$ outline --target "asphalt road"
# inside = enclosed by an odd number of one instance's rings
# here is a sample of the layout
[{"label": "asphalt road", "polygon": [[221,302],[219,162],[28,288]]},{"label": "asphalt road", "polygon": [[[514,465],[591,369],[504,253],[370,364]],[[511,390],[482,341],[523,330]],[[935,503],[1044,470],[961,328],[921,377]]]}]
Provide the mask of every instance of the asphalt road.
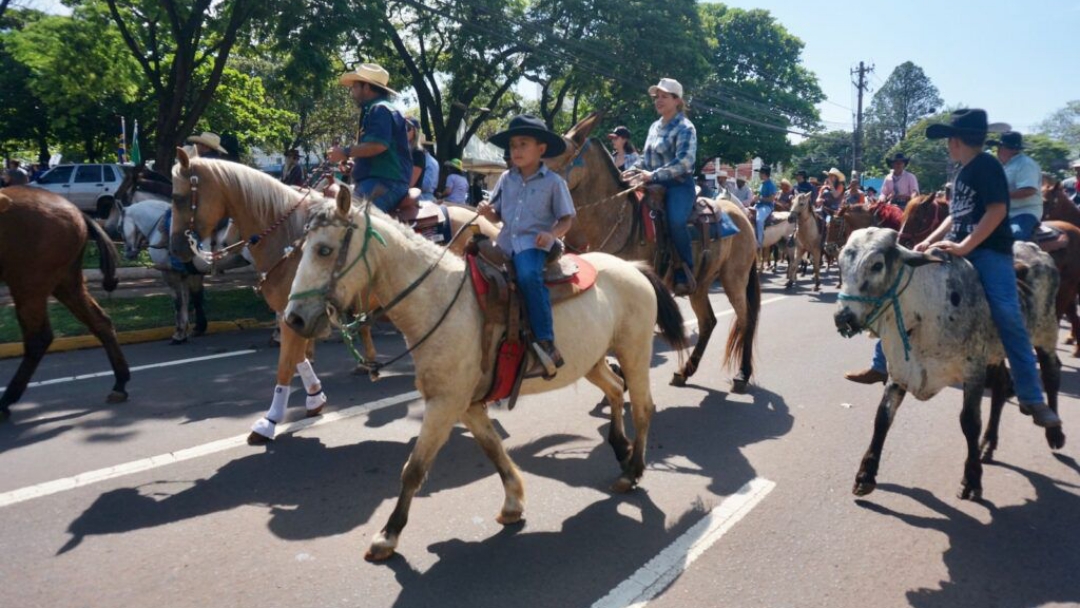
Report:
[{"label": "asphalt road", "polygon": [[[1005,411],[997,465],[986,466],[981,504],[956,499],[966,449],[959,426],[960,390],[950,388],[928,403],[907,399],[886,445],[878,492],[859,500],[849,492],[861,457],[869,442],[880,389],[844,382],[841,372],[867,364],[873,343],[864,336],[845,341],[833,330],[834,275],[828,275],[823,295],[783,292],[781,279],[767,274],[754,385],[748,395],[728,394],[729,373],[720,369],[723,332],[718,332],[700,371],[687,388],[668,387],[676,357],[658,341],[652,376],[657,407],[642,487],[625,496],[607,491],[619,472],[606,438],[607,413],[598,390],[584,382],[554,393],[522,399],[514,411],[493,407],[493,417],[527,482],[526,522],[505,529],[495,522],[503,491],[493,468],[463,429],[455,430],[414,505],[396,557],[384,564],[366,563],[362,554],[393,508],[402,468],[424,412],[404,363],[375,383],[356,375],[341,344],[320,345],[316,366],[331,400],[319,424],[282,434],[269,448],[249,448],[241,439],[269,403],[277,352],[267,345],[268,330],[208,336],[185,346],[146,344],[124,348],[133,367],[218,356],[135,372],[127,404],[104,404],[112,378],[98,377],[31,387],[0,433],[0,540],[6,560],[0,574],[0,606],[110,606],[402,606],[536,607],[623,606],[650,597],[649,606],[921,606],[1063,606],[1080,604],[1080,451],[1075,436],[1059,454],[1050,453],[1040,431],[1011,404]],[[34,378],[36,382],[108,370],[101,350],[48,355]],[[1079,419],[1080,368],[1063,347],[1062,413],[1068,434]],[[385,355],[403,348],[399,336],[381,331],[376,342]],[[0,361],[0,383],[11,377],[18,360]],[[290,420],[302,419],[302,392],[293,395]],[[718,312],[730,308],[719,291],[713,298]]]}]

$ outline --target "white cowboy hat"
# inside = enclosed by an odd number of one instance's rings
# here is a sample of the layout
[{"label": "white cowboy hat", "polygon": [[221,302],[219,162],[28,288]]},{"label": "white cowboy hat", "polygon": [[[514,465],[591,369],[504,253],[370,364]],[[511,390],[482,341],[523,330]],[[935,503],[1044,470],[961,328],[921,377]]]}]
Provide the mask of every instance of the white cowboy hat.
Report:
[{"label": "white cowboy hat", "polygon": [[211,132],[204,132],[199,135],[194,135],[187,138],[187,142],[192,143],[199,143],[216,150],[227,155],[227,150],[221,146],[221,139],[219,135]]},{"label": "white cowboy hat", "polygon": [[828,171],[828,175],[833,175],[837,176],[839,180],[845,182],[847,181],[845,175],[837,168],[833,167]]},{"label": "white cowboy hat", "polygon": [[385,90],[392,95],[398,95],[396,91],[388,87],[389,79],[389,73],[378,64],[369,63],[365,63],[358,66],[356,70],[343,74],[339,80],[340,84],[346,87],[351,87],[353,82],[363,82],[374,85]]},{"label": "white cowboy hat", "polygon": [[683,98],[683,86],[677,80],[669,78],[661,78],[658,84],[650,87],[648,91],[650,95],[655,95],[658,90],[674,95],[679,98]]},{"label": "white cowboy hat", "polygon": [[1080,160],[1075,160],[1077,161],[1073,161],[1070,165],[1070,168],[1077,169],[1075,168],[1080,168]]}]

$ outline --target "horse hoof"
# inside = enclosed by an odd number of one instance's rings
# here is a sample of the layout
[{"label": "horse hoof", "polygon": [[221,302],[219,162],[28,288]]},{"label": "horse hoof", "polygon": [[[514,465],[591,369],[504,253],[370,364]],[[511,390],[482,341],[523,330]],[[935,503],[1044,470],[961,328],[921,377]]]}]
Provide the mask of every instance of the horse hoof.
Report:
[{"label": "horse hoof", "polygon": [[515,512],[502,512],[496,517],[496,521],[500,524],[505,526],[520,523],[523,515],[521,511],[517,511]]},{"label": "horse hoof", "polygon": [[685,387],[687,379],[686,376],[680,373],[675,373],[670,383],[671,386],[681,387]]},{"label": "horse hoof", "polygon": [[1059,426],[1054,428],[1050,428],[1046,430],[1046,437],[1049,447],[1053,450],[1061,450],[1066,444],[1066,437]]},{"label": "horse hoof", "polygon": [[959,493],[958,496],[961,500],[966,500],[977,501],[981,500],[982,494],[981,488],[973,488],[965,484],[963,484]]},{"label": "horse hoof", "polygon": [[309,418],[320,416],[324,406],[321,405],[316,408],[306,411],[306,417]]},{"label": "horse hoof", "polygon": [[748,392],[748,381],[744,379],[738,378],[732,379],[732,392],[735,394],[744,394]]},{"label": "horse hoof", "polygon": [[385,561],[394,555],[397,543],[383,537],[381,533],[372,543],[364,556],[365,560],[374,562]]},{"label": "horse hoof", "polygon": [[248,445],[255,446],[261,446],[266,445],[273,441],[273,439],[260,434],[253,431],[254,432],[249,433],[247,440]]},{"label": "horse hoof", "polygon": [[611,485],[611,490],[616,493],[622,494],[633,490],[637,483],[626,477],[620,477]]},{"label": "horse hoof", "polygon": [[853,494],[857,496],[865,496],[871,494],[876,488],[876,482],[859,482],[857,481],[853,488]]},{"label": "horse hoof", "polygon": [[106,402],[112,404],[126,402],[128,398],[128,394],[123,391],[115,391],[110,392],[106,399]]}]

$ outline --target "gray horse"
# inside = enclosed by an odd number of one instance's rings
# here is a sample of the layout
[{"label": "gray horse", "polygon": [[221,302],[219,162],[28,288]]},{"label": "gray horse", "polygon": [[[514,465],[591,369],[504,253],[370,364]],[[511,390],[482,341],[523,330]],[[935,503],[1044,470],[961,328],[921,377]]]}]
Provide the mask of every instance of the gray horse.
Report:
[{"label": "gray horse", "polygon": [[[928,400],[949,385],[962,384],[964,392],[961,426],[967,441],[968,452],[960,494],[961,499],[979,499],[982,491],[979,435],[982,423],[980,408],[985,386],[992,388],[991,417],[981,445],[982,461],[990,462],[997,444],[999,419],[1010,388],[1004,350],[994,325],[976,269],[963,258],[916,253],[897,244],[897,232],[888,229],[872,228],[855,231],[840,255],[839,263],[844,282],[834,319],[839,332],[847,338],[868,329],[880,336],[888,361],[889,381],[877,412],[872,442],[862,461],[853,490],[857,496],[873,492],[885,437],[907,391],[920,400]],[[1057,326],[1055,303],[1059,280],[1053,260],[1031,243],[1015,243],[1014,250],[1021,305],[1029,335],[1035,349],[1049,405],[1056,413],[1061,364],[1056,354]],[[1051,449],[1063,448],[1066,439],[1060,426],[1044,430]]]},{"label": "gray horse", "polygon": [[[231,253],[211,266],[204,258],[197,256],[189,263],[180,263],[171,257],[168,250],[169,238],[168,216],[171,210],[171,203],[158,199],[147,199],[127,207],[116,203],[117,230],[123,239],[125,257],[130,260],[135,259],[143,249],[148,249],[155,268],[161,271],[163,280],[173,291],[176,329],[169,343],[176,345],[185,343],[190,335],[197,336],[204,334],[208,324],[204,309],[203,276],[207,274],[237,268],[249,263],[240,253]],[[220,248],[239,240],[230,222],[217,231],[216,240]],[[195,312],[195,323],[193,331],[189,331],[189,307],[193,307]]]}]

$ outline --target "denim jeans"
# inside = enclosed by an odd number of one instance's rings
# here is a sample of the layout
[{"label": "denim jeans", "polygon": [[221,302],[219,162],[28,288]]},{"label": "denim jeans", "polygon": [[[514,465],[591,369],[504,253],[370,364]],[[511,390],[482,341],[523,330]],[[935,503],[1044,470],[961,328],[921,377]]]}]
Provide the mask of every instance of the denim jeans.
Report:
[{"label": "denim jeans", "polygon": [[967,257],[977,270],[989,304],[992,318],[996,326],[1005,349],[1018,400],[1024,404],[1040,404],[1045,402],[1032,345],[1024,323],[1020,306],[1012,255],[983,248],[972,252]]},{"label": "denim jeans", "polygon": [[872,369],[880,372],[887,373],[887,361],[882,346],[881,340],[880,339],[876,341],[875,346],[874,353],[871,365]]},{"label": "denim jeans", "polygon": [[770,214],[774,211],[774,204],[759,202],[755,204],[756,216],[756,233],[758,248],[762,247],[764,235],[765,223]]},{"label": "denim jeans", "polygon": [[533,248],[515,253],[512,258],[516,274],[516,282],[523,296],[532,331],[537,341],[554,340],[552,310],[548,289],[544,282],[544,268],[546,264],[547,254],[544,250]]},{"label": "denim jeans", "polygon": [[1040,220],[1035,215],[1024,213],[1009,218],[1009,225],[1015,240],[1020,241],[1033,241],[1034,232],[1040,223]]},{"label": "denim jeans", "polygon": [[[672,180],[658,183],[666,188],[665,199],[665,212],[669,233],[672,243],[680,258],[693,271],[693,261],[692,237],[686,224],[692,211],[696,195],[695,185],[691,179],[685,179],[682,183]],[[689,280],[681,268],[676,268],[674,276],[676,283],[684,283]]]},{"label": "denim jeans", "polygon": [[366,178],[355,185],[354,196],[370,200],[381,210],[388,213],[397,207],[408,191],[408,184],[404,182],[399,182],[375,178]]}]

